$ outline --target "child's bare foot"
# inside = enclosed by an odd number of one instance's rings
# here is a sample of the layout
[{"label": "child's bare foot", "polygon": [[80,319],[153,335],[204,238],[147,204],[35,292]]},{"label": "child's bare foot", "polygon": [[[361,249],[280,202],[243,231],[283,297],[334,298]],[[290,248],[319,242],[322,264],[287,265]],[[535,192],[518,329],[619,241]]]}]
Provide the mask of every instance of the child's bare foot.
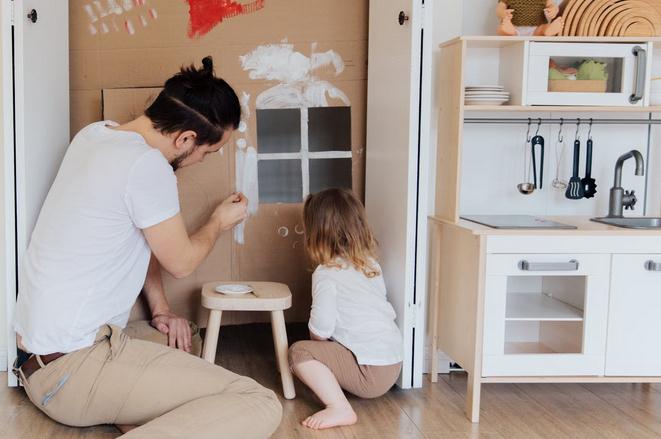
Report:
[{"label": "child's bare foot", "polygon": [[357,415],[351,407],[352,406],[349,405],[345,406],[335,407],[329,406],[325,409],[318,412],[302,421],[301,424],[311,429],[317,430],[330,428],[338,426],[345,426],[355,424],[357,421]]},{"label": "child's bare foot", "polygon": [[516,28],[513,24],[511,20],[507,18],[502,20],[502,21],[498,27],[497,32],[498,35],[505,36],[514,36],[518,35],[518,32]]},{"label": "child's bare foot", "polygon": [[554,36],[559,35],[562,31],[564,27],[564,21],[563,17],[558,17],[550,23],[546,28],[544,32],[545,37],[546,36]]}]

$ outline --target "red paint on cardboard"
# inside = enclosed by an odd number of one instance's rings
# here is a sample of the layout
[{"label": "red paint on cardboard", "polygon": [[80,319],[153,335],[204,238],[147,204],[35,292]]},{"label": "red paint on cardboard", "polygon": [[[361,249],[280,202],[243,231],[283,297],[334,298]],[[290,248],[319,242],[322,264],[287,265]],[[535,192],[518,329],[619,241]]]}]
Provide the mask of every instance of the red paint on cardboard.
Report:
[{"label": "red paint on cardboard", "polygon": [[187,0],[189,5],[189,15],[190,19],[189,23],[188,36],[191,38],[202,37],[225,19],[255,12],[263,8],[265,0],[255,0],[249,3],[242,3],[232,0]]}]

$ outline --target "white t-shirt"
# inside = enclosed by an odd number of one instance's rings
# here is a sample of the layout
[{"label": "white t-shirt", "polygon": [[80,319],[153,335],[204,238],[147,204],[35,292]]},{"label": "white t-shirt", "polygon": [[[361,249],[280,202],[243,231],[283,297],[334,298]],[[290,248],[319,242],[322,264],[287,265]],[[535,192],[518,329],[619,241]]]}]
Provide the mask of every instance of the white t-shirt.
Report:
[{"label": "white t-shirt", "polygon": [[[371,279],[350,265],[344,263],[345,268],[338,268],[323,266],[317,267],[312,277],[312,307],[308,327],[316,336],[332,339],[342,344],[354,353],[359,364],[384,366],[399,363],[403,358],[403,341],[402,336],[395,322],[396,314],[391,305],[387,300],[385,283],[382,274]],[[382,269],[375,263],[379,271]]]},{"label": "white t-shirt", "polygon": [[141,230],[173,217],[180,211],[176,178],[172,168],[160,151],[149,146],[140,134],[108,128],[117,124],[113,122],[97,122],[86,127],[76,135],[67,151],[55,180],[43,205],[24,259],[19,279],[19,293],[13,325],[27,350],[37,354],[73,351],[92,345],[97,332],[102,325],[109,324],[125,327],[132,307],[144,284],[151,252]]}]

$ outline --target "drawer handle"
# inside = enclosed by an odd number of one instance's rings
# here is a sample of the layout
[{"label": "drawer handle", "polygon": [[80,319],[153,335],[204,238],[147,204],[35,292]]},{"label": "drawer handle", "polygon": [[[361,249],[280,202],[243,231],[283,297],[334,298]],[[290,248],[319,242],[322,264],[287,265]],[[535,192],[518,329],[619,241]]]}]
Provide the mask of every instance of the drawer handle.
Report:
[{"label": "drawer handle", "polygon": [[526,260],[521,260],[518,264],[518,268],[523,271],[577,271],[579,268],[579,262],[573,259],[567,262],[530,262]]},{"label": "drawer handle", "polygon": [[644,266],[647,271],[656,272],[661,272],[661,262],[656,262],[652,260],[647,260],[649,261],[646,261]]}]

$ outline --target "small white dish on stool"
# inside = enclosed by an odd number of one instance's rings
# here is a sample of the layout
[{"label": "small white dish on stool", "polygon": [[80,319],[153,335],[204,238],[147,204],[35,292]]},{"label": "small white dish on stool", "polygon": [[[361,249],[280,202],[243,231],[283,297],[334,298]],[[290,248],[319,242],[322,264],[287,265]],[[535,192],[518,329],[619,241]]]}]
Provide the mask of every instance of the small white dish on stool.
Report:
[{"label": "small white dish on stool", "polygon": [[215,289],[216,292],[227,295],[240,295],[249,293],[254,291],[249,285],[243,284],[225,284],[223,285],[218,285]]}]

